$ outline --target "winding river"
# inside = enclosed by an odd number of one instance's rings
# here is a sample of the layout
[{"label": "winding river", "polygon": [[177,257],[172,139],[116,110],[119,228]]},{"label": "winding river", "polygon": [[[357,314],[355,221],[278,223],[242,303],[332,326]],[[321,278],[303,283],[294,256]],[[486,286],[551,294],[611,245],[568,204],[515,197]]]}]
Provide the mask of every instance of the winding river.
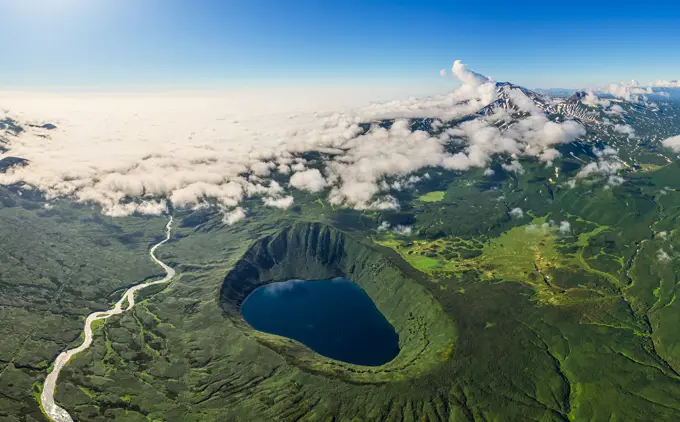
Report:
[{"label": "winding river", "polygon": [[[85,350],[91,345],[93,338],[92,323],[95,321],[109,318],[111,316],[120,314],[131,309],[135,305],[134,295],[137,291],[149,286],[157,284],[165,283],[172,279],[175,275],[175,270],[156,258],[155,253],[156,249],[170,239],[171,231],[171,225],[173,220],[171,216],[166,226],[166,237],[160,242],[156,244],[150,249],[149,254],[152,260],[164,269],[166,274],[163,279],[140,284],[132,287],[127,290],[113,308],[107,311],[101,311],[92,313],[87,317],[83,331],[85,338],[81,345],[73,349],[62,352],[56,359],[52,370],[48,375],[44,383],[42,393],[40,398],[42,407],[49,418],[56,422],[73,422],[72,418],[66,410],[56,404],[54,400],[54,395],[56,383],[61,370],[73,356]],[[128,306],[122,308],[126,302]]]}]

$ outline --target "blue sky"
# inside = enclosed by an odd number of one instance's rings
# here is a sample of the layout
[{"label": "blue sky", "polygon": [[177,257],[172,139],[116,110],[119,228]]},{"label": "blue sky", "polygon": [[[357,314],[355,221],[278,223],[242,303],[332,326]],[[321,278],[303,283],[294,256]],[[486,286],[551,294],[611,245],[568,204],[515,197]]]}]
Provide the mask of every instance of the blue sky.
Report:
[{"label": "blue sky", "polygon": [[455,1],[197,0],[0,0],[3,57],[0,67],[0,87],[14,89],[67,89],[76,87],[90,89],[184,88],[318,85],[355,86],[388,84],[412,86],[416,89],[443,90],[452,82],[441,79],[438,69],[449,68],[454,59],[461,59],[475,70],[499,80],[508,80],[530,87],[581,87],[635,78],[642,81],[680,78],[680,3],[651,2],[647,4],[603,1],[476,1]]}]

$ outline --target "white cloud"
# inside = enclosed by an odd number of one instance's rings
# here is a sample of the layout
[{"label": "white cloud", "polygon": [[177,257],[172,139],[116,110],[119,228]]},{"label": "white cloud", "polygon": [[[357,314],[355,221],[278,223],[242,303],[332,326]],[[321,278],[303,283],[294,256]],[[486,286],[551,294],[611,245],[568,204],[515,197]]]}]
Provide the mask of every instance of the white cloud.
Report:
[{"label": "white cloud", "polygon": [[671,261],[671,258],[667,252],[662,249],[659,249],[657,253],[657,258],[659,262],[667,262]]},{"label": "white cloud", "polygon": [[412,175],[408,177],[401,177],[396,180],[390,185],[383,181],[380,186],[382,190],[387,190],[391,189],[399,191],[406,189],[410,189],[423,179],[418,176]]},{"label": "white cloud", "polygon": [[630,137],[634,137],[635,136],[635,132],[633,128],[629,125],[625,124],[615,124],[613,128],[614,131],[622,134],[626,134]]},{"label": "white cloud", "polygon": [[516,160],[514,160],[509,164],[502,164],[502,166],[506,171],[513,172],[518,174],[522,174],[524,173],[524,169],[520,163]]},{"label": "white cloud", "polygon": [[[495,153],[536,157],[548,163],[557,157],[556,145],[569,142],[585,134],[585,129],[575,121],[555,122],[549,120],[520,90],[511,90],[509,96],[531,114],[510,126],[503,124],[510,116],[503,109],[445,130],[441,135],[411,130],[409,118],[434,118],[433,128],[478,111],[497,99],[496,84],[492,79],[470,70],[457,60],[450,71],[463,84],[449,94],[378,103],[336,111],[330,106],[317,108],[314,103],[299,105],[297,95],[276,102],[272,98],[225,94],[181,95],[92,95],[3,97],[0,106],[9,109],[22,121],[55,123],[58,128],[49,132],[50,138],[42,138],[36,129],[12,139],[10,154],[28,159],[31,164],[0,175],[0,184],[23,182],[44,192],[48,198],[68,196],[78,201],[99,203],[106,214],[117,215],[136,212],[157,213],[166,201],[179,208],[215,204],[228,210],[236,207],[247,197],[260,196],[266,205],[284,207],[293,188],[317,192],[328,188],[329,202],[361,209],[397,209],[399,204],[389,191],[412,188],[417,182],[410,175],[429,166],[463,171],[473,167],[486,168]],[[375,122],[380,119],[395,119],[390,128],[379,127]],[[447,153],[450,144],[462,146],[456,154]],[[368,132],[359,126],[363,122],[374,122]],[[522,171],[517,160],[509,168]],[[324,158],[316,159],[314,154],[299,156],[309,152],[319,153]]]},{"label": "white cloud", "polygon": [[579,178],[584,178],[591,175],[596,174],[605,175],[614,174],[623,167],[621,165],[618,161],[604,160],[599,160],[596,162],[592,162],[582,167],[576,177]]},{"label": "white cloud", "polygon": [[605,113],[612,115],[614,114],[619,115],[623,114],[624,113],[624,109],[619,105],[618,104],[614,104],[607,110],[605,110]]},{"label": "white cloud", "polygon": [[305,190],[311,192],[317,192],[322,190],[328,186],[328,184],[318,169],[311,169],[294,173],[290,180],[290,185],[301,190]]},{"label": "white cloud", "polygon": [[[185,186],[171,191],[169,195],[170,200],[176,207],[184,207],[197,205],[202,202],[207,198],[214,198],[221,204],[227,206],[235,206],[241,201],[245,193],[243,186],[245,181],[237,179],[226,183],[211,183],[203,181],[199,181],[185,185]],[[93,193],[98,191],[95,189],[91,189]],[[79,198],[83,199],[82,194]],[[95,200],[95,202],[102,202]]]},{"label": "white cloud", "polygon": [[610,146],[606,146],[602,149],[597,149],[596,147],[593,151],[596,156],[599,157],[615,156],[619,153],[618,152],[617,150]]},{"label": "white cloud", "polygon": [[411,234],[413,229],[412,226],[402,225],[397,225],[393,227],[389,222],[383,221],[376,230],[380,232],[385,231],[391,231],[395,234],[400,235],[407,236]]},{"label": "white cloud", "polygon": [[167,212],[167,205],[165,199],[160,201],[143,201],[137,206],[136,211],[137,213],[149,215],[160,215]]},{"label": "white cloud", "polygon": [[133,214],[156,215],[160,215],[167,212],[167,203],[163,200],[161,201],[143,201],[140,203],[131,202],[123,204],[119,203],[113,204],[108,208],[106,209],[104,214],[113,217],[118,217]]},{"label": "white cloud", "polygon": [[549,165],[551,165],[553,161],[561,155],[556,149],[552,148],[550,148],[543,150],[538,156],[539,160],[545,162]]},{"label": "white cloud", "polygon": [[629,84],[623,83],[611,84],[607,87],[606,92],[614,96],[631,102],[647,102],[647,94],[652,94],[654,92],[651,87],[640,87],[638,81],[633,81]]},{"label": "white cloud", "polygon": [[588,106],[595,107],[609,107],[612,102],[606,99],[602,99],[595,94],[594,92],[589,90],[590,91],[586,91],[586,95],[581,102]]},{"label": "white cloud", "polygon": [[462,84],[472,87],[476,87],[493,81],[491,79],[485,76],[475,72],[468,69],[466,65],[461,62],[461,60],[456,60],[453,65],[451,70],[453,75],[454,75],[460,80]]},{"label": "white cloud", "polygon": [[292,171],[298,172],[302,172],[306,170],[306,166],[305,166],[304,162],[297,162],[290,167]]},{"label": "white cloud", "polygon": [[553,220],[550,220],[539,225],[535,224],[531,224],[526,227],[526,230],[530,232],[535,232],[548,233],[552,231],[556,231],[563,235],[567,235],[571,233],[571,229],[569,221],[561,221],[559,225]]},{"label": "white cloud", "polygon": [[266,197],[262,199],[265,206],[282,209],[286,209],[290,207],[294,202],[294,198],[291,196],[286,196],[284,197],[278,198]]},{"label": "white cloud", "polygon": [[280,164],[277,168],[277,170],[280,174],[285,175],[287,175],[291,173],[291,168],[289,165],[285,164]]},{"label": "white cloud", "polygon": [[522,209],[518,207],[511,209],[509,213],[513,218],[522,218],[524,215],[524,213]]},{"label": "white cloud", "polygon": [[358,208],[361,209],[384,210],[398,210],[400,207],[398,201],[394,197],[390,195],[386,195],[385,197],[377,199],[371,203],[366,205],[359,205]]},{"label": "white cloud", "polygon": [[680,84],[677,80],[671,81],[661,80],[645,85],[641,85],[638,81],[634,80],[629,83],[616,83],[600,89],[599,91],[627,101],[638,103],[643,103],[649,105],[654,105],[650,102],[647,96],[652,94],[664,97],[670,97],[669,93],[663,90],[657,88],[680,88]]},{"label": "white cloud", "polygon": [[244,220],[247,216],[246,212],[242,207],[238,207],[233,210],[229,212],[224,213],[223,219],[223,223],[227,225],[232,225],[239,221]]},{"label": "white cloud", "polygon": [[397,225],[397,226],[392,229],[392,230],[395,234],[407,236],[411,234],[412,232],[412,226]]},{"label": "white cloud", "polygon": [[657,80],[657,81],[651,84],[651,86],[655,87],[670,88],[680,88],[680,81],[678,80],[666,81],[668,80]]},{"label": "white cloud", "polygon": [[504,86],[503,89],[512,102],[522,111],[535,115],[543,115],[543,112],[532,99],[519,89],[513,88],[508,86]]},{"label": "white cloud", "polygon": [[384,231],[388,230],[391,226],[391,224],[387,221],[383,221],[379,226],[377,229],[377,231]]},{"label": "white cloud", "polygon": [[269,175],[271,171],[272,168],[277,166],[273,163],[269,162],[257,162],[251,165],[251,171],[257,176],[261,176],[265,177]]},{"label": "white cloud", "polygon": [[597,161],[589,163],[582,167],[575,177],[581,179],[593,176],[603,176],[607,178],[607,186],[615,186],[624,182],[624,179],[616,175],[624,167],[618,159],[617,152],[618,151],[608,146],[601,150],[595,148],[593,151],[597,158]]},{"label": "white cloud", "polygon": [[622,177],[614,175],[610,175],[607,179],[607,185],[611,187],[621,185],[626,180]]},{"label": "white cloud", "polygon": [[676,152],[680,152],[680,135],[678,135],[663,140],[662,142],[663,146],[664,146],[671,149]]},{"label": "white cloud", "polygon": [[509,133],[526,140],[527,144],[525,151],[532,155],[537,155],[544,149],[556,145],[570,142],[577,138],[586,134],[585,128],[580,124],[574,121],[568,120],[562,123],[550,121],[543,115],[532,115],[525,119],[520,120],[517,125],[512,126],[508,131]]},{"label": "white cloud", "polygon": [[566,235],[570,233],[571,231],[571,227],[569,222],[567,221],[561,221],[559,226],[558,229],[561,234]]}]

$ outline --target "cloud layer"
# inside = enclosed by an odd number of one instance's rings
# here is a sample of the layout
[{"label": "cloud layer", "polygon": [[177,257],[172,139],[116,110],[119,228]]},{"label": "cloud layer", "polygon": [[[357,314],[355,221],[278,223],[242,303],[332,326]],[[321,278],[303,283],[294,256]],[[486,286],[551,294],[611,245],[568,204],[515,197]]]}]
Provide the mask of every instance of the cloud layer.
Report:
[{"label": "cloud layer", "polygon": [[[571,141],[585,134],[585,128],[575,121],[552,122],[520,89],[510,89],[506,93],[524,114],[513,125],[506,109],[494,109],[486,115],[454,126],[444,124],[476,112],[494,102],[500,93],[494,80],[469,70],[466,65],[456,60],[450,72],[462,84],[450,94],[380,103],[338,111],[313,112],[287,108],[285,103],[270,104],[266,96],[257,101],[220,95],[55,96],[50,98],[0,98],[0,105],[19,119],[31,123],[55,122],[57,129],[49,131],[35,127],[18,137],[11,137],[10,155],[29,159],[29,164],[0,175],[0,184],[23,183],[38,188],[50,198],[63,197],[100,204],[105,214],[116,216],[134,213],[160,214],[171,204],[175,207],[217,206],[225,212],[225,223],[232,224],[246,217],[246,211],[239,206],[246,197],[261,197],[263,205],[284,209],[293,205],[292,190],[307,191],[327,198],[331,203],[361,209],[382,209],[399,207],[391,192],[413,185],[418,178],[409,174],[431,167],[459,170],[487,166],[495,153],[535,157],[549,163],[559,155],[553,146]],[[434,131],[412,130],[412,118],[429,118]],[[522,166],[515,160],[507,166],[519,172]],[[394,122],[389,126],[377,124],[386,118]]]},{"label": "cloud layer", "polygon": [[676,152],[680,152],[680,135],[676,136],[674,136],[666,139],[662,141],[662,144],[666,147],[671,149]]}]

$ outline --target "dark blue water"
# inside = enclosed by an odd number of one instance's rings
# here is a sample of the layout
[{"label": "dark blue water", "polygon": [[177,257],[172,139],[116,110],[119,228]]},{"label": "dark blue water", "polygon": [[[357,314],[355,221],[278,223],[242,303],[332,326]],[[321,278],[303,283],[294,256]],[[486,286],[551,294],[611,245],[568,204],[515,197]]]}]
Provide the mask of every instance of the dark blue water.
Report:
[{"label": "dark blue water", "polygon": [[254,290],[242,304],[242,316],[256,330],[287,337],[298,341],[320,354],[333,359],[359,365],[376,366],[389,362],[399,353],[398,336],[393,327],[379,311],[368,295],[356,284],[344,278],[337,278],[332,280],[292,281],[272,283]]}]

